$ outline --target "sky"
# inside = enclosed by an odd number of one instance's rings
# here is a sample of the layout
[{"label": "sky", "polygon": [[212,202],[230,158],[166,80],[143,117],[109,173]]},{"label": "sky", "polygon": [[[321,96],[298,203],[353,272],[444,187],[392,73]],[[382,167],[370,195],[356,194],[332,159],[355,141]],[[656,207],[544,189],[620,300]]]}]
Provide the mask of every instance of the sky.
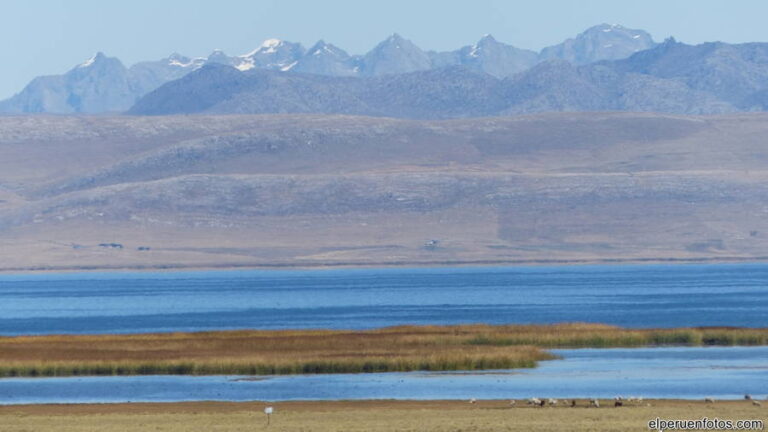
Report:
[{"label": "sky", "polygon": [[143,60],[156,60],[175,52],[190,56],[206,56],[216,48],[232,55],[243,54],[259,46],[265,38],[278,38],[302,43],[308,47],[321,38],[353,54],[363,54],[395,31],[426,50],[451,50],[473,43],[488,32],[498,40],[522,48],[538,50],[573,36],[594,25],[606,23],[647,30],[658,42],[671,35],[681,42],[694,44],[709,41],[739,42],[768,41],[768,27],[764,24],[768,11],[768,0],[534,0],[474,0],[470,1],[432,0],[389,0],[383,1],[343,0],[223,0],[211,1],[189,0],[1,0],[0,5],[0,47],[4,60],[0,72],[0,100],[20,91],[34,76],[63,73],[100,51],[120,59],[127,65]]}]

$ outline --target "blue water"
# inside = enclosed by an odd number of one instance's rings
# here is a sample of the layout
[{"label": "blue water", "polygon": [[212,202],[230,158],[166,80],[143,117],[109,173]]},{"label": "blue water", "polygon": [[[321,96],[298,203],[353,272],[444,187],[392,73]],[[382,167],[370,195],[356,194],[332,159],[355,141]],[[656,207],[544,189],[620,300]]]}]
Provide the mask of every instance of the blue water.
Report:
[{"label": "blue water", "polygon": [[232,401],[262,400],[266,401],[359,399],[492,399],[542,397],[567,398],[612,398],[618,395],[626,397],[697,399],[712,397],[719,399],[741,399],[746,392],[761,399],[768,393],[768,347],[728,348],[673,348],[553,350],[564,359],[540,363],[540,368],[509,371],[494,371],[483,373],[406,373],[315,375],[264,377],[209,376],[203,377],[170,376],[6,379],[0,379],[0,404],[130,402],[161,402],[207,400]]},{"label": "blue water", "polygon": [[359,270],[183,272],[173,273],[90,273],[0,276],[0,335],[67,333],[117,333],[183,331],[245,328],[334,328],[361,329],[403,324],[502,323],[547,323],[569,321],[598,322],[633,327],[719,326],[768,326],[768,265],[667,265],[501,268],[393,269]]}]

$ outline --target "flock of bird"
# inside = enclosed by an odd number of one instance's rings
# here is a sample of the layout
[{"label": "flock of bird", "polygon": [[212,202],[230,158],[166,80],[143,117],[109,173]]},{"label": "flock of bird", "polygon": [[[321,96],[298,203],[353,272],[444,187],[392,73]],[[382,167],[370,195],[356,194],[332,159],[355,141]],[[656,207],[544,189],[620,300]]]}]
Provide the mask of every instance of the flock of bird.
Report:
[{"label": "flock of bird", "polygon": [[[526,400],[526,404],[531,406],[538,407],[564,405],[572,407],[578,406],[577,399],[561,400],[550,398],[540,398],[532,397]],[[613,407],[622,407],[626,404],[631,405],[637,405],[643,402],[643,397],[631,397],[625,398],[621,396],[616,396],[613,400]],[[760,407],[762,404],[747,393],[744,397],[745,400],[750,401],[753,406]],[[590,407],[600,408],[600,399],[590,398],[587,406]],[[705,403],[714,403],[715,399],[707,396],[704,400]],[[517,406],[517,401],[513,399],[509,403],[510,406]],[[469,404],[477,404],[477,399],[473,398],[469,400]],[[765,398],[768,402],[768,397]]]},{"label": "flock of bird", "polygon": [[[560,404],[572,407],[578,406],[578,403],[576,399],[564,400],[553,399],[553,398],[542,399],[533,397],[526,400],[527,405],[537,406],[541,407],[548,406],[556,406]],[[619,407],[623,406],[625,402],[637,404],[644,402],[642,397],[630,397],[626,399],[621,396],[616,396],[613,401],[614,403],[614,407]],[[588,406],[598,408],[600,407],[600,403],[599,399],[591,398],[588,401]],[[510,404],[512,406],[516,405],[516,401],[512,400],[511,399]]]}]

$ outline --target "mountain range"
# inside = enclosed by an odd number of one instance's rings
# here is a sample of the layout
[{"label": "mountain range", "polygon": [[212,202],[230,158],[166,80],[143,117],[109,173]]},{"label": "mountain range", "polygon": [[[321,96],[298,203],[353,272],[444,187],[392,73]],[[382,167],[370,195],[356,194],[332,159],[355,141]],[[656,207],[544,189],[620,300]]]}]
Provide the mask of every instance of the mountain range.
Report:
[{"label": "mountain range", "polygon": [[156,115],[206,113],[228,114],[237,113],[310,113],[347,114],[427,119],[515,115],[542,112],[614,111],[657,112],[700,115],[768,110],[768,43],[741,44],[709,43],[693,46],[680,43],[670,38],[648,50],[640,51],[624,59],[599,61],[580,65],[560,59],[544,61],[522,72],[502,78],[462,65],[369,77],[333,77],[255,69],[242,72],[230,66],[207,65],[142,97],[127,113],[139,115]]},{"label": "mountain range", "polygon": [[363,56],[354,56],[322,40],[307,50],[301,44],[271,39],[247,54],[231,57],[217,50],[206,58],[191,58],[176,54],[160,61],[141,62],[127,68],[118,60],[100,53],[63,75],[36,78],[20,93],[0,103],[0,113],[94,113],[125,112],[132,115],[309,113],[378,116],[420,119],[438,119],[513,115],[544,112],[621,111],[703,115],[768,110],[768,43],[729,44],[718,42],[688,45],[669,38],[658,44],[644,31],[606,24],[594,27],[563,43],[535,52],[503,44],[487,34],[475,44],[448,52],[425,51],[395,33]]},{"label": "mountain range", "polygon": [[508,78],[548,60],[561,60],[578,65],[589,64],[597,61],[621,59],[657,45],[646,31],[629,29],[619,25],[602,24],[588,29],[574,38],[536,52],[515,47],[498,41],[490,35],[483,36],[477,43],[447,52],[424,51],[398,34],[394,34],[363,55],[351,55],[342,49],[321,40],[308,49],[298,43],[272,39],[266,40],[255,50],[239,56],[229,56],[218,49],[205,58],[191,58],[178,54],[156,61],[141,62],[128,67],[118,60],[100,53],[62,75],[44,76],[33,79],[22,91],[10,98],[0,102],[0,113],[92,113],[123,112],[132,107],[136,101],[164,84],[178,79],[206,65],[226,65],[242,72],[262,70],[337,77],[355,77],[364,78],[390,76],[460,66],[472,71],[499,79]]}]

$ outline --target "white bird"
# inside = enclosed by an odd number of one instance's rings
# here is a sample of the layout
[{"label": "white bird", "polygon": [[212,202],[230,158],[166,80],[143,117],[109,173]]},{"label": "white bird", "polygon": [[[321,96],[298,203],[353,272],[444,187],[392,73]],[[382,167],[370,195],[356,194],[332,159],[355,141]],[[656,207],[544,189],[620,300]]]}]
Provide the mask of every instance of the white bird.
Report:
[{"label": "white bird", "polygon": [[549,398],[547,402],[550,406],[554,406],[557,405],[558,401],[555,399]]},{"label": "white bird", "polygon": [[471,404],[474,404],[478,401],[474,398],[473,398],[469,400],[470,405]]},{"label": "white bird", "polygon": [[516,401],[514,400],[510,400],[509,404],[510,406],[514,406],[516,405]]},{"label": "white bird", "polygon": [[599,400],[595,399],[590,399],[590,406],[595,406],[593,407],[599,408],[600,406]]},{"label": "white bird", "polygon": [[760,407],[761,405],[761,403],[760,402],[756,400],[752,400],[752,405],[755,406]]}]

